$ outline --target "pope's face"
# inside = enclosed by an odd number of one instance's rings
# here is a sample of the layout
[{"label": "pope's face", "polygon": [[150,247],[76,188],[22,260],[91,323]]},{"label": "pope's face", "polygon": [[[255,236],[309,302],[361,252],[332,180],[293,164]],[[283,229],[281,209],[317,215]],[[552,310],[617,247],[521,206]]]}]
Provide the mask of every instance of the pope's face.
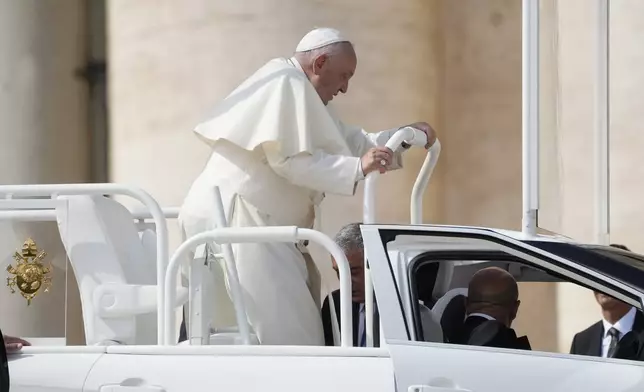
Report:
[{"label": "pope's face", "polygon": [[316,58],[313,65],[313,75],[311,82],[325,105],[330,101],[339,93],[346,93],[348,90],[349,81],[355,72],[357,64],[357,60],[355,52],[350,45],[340,52],[331,56],[323,55]]}]

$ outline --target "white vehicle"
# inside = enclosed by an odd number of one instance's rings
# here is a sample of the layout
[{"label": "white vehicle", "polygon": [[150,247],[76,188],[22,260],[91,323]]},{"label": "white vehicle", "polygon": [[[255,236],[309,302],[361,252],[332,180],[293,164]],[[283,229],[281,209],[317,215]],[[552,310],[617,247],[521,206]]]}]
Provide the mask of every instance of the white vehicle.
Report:
[{"label": "white vehicle", "polygon": [[[568,281],[606,293],[642,309],[644,294],[644,257],[613,248],[578,244],[566,239],[484,228],[428,225],[393,225],[365,224],[362,229],[370,279],[380,315],[380,347],[373,347],[373,318],[367,319],[369,347],[353,347],[349,297],[351,290],[348,263],[340,250],[326,235],[312,230],[287,227],[233,229],[225,227],[190,238],[178,248],[168,263],[166,218],[156,202],[143,191],[112,184],[0,186],[0,194],[13,196],[3,204],[8,211],[13,201],[22,208],[14,211],[16,219],[53,216],[41,204],[25,212],[29,196],[50,196],[65,248],[79,283],[87,346],[31,346],[9,357],[12,392],[61,391],[77,392],[138,391],[353,391],[571,391],[628,391],[644,389],[644,363],[539,352],[448,344],[451,324],[463,318],[463,313],[444,312],[448,304],[465,293],[469,277],[480,268],[494,265],[509,270],[518,281]],[[335,256],[340,268],[342,328],[335,328],[337,347],[260,346],[245,321],[243,304],[235,300],[238,329],[212,332],[204,304],[210,298],[203,282],[219,264],[203,263],[203,244],[211,240],[223,244],[245,241],[295,241],[303,239],[317,241]],[[140,199],[149,209],[155,231],[140,232],[130,211],[104,194],[125,194]],[[412,221],[419,221],[420,199],[441,149],[438,141],[429,153],[412,194]],[[177,344],[176,310],[190,298],[190,325],[187,344]],[[197,250],[191,264],[189,288],[177,286],[178,268],[190,250]],[[431,336],[424,336],[420,326],[419,301],[431,307],[432,319]],[[404,139],[412,144],[425,144],[416,130],[404,129],[390,140],[394,148]],[[369,176],[366,183],[365,222],[373,220],[373,176]],[[234,259],[224,254],[228,270],[234,278]],[[231,287],[234,301],[240,287],[232,278]],[[373,297],[367,297],[367,307],[373,307]]]}]

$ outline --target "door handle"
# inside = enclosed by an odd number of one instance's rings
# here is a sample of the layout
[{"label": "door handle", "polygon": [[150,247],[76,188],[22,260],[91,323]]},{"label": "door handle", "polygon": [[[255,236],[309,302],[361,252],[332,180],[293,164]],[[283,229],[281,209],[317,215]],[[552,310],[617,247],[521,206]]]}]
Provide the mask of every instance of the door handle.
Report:
[{"label": "door handle", "polygon": [[408,387],[408,392],[473,392],[472,390],[459,388],[455,386],[454,387],[442,386],[417,385],[416,385],[412,385]]},{"label": "door handle", "polygon": [[153,386],[134,386],[112,385],[108,385],[100,387],[99,391],[102,392],[167,392],[164,388]]}]

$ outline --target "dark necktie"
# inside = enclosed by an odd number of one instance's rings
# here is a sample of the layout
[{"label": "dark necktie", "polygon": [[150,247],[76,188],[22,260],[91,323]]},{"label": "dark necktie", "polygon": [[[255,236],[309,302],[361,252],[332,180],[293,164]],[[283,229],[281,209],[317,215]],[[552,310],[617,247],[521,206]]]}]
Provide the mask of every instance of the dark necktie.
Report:
[{"label": "dark necktie", "polygon": [[607,357],[610,358],[614,355],[618,341],[619,341],[619,336],[620,334],[618,330],[614,328],[610,328],[608,332],[608,334],[611,338],[611,340],[608,348]]}]

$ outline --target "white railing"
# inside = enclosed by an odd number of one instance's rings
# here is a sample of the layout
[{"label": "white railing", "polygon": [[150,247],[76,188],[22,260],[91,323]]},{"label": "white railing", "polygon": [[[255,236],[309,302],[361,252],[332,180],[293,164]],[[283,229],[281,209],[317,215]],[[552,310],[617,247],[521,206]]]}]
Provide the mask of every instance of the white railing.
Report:
[{"label": "white railing", "polygon": [[[429,150],[414,184],[412,191],[410,206],[412,224],[422,224],[422,198],[440,154],[441,148],[441,143],[437,139]],[[364,258],[365,284],[365,313],[366,347],[373,347],[373,322],[374,308],[373,285],[368,264],[368,255],[365,248]],[[388,141],[385,146],[395,152],[403,142],[413,146],[425,146],[428,142],[426,133],[412,127],[404,127],[396,132]],[[363,223],[368,224],[376,223],[376,186],[379,173],[375,171],[368,174],[365,181]]]},{"label": "white railing", "polygon": [[[244,344],[250,344],[250,328],[246,314],[246,308],[243,299],[242,291],[239,279],[232,247],[230,243],[225,243],[221,245],[222,247],[223,255],[227,271],[228,281],[231,290],[234,294],[232,299],[239,330]],[[228,226],[222,200],[221,193],[218,186],[213,188],[213,197],[217,208],[216,223],[218,227],[223,228]]]},{"label": "white railing", "polygon": [[522,232],[531,236],[536,235],[537,219],[537,212],[539,208],[539,163],[538,159],[539,153],[539,1],[523,0],[522,5],[522,145]]},{"label": "white railing", "polygon": [[[118,195],[129,196],[141,202],[148,210],[155,224],[157,237],[156,245],[157,291],[157,303],[162,305],[165,294],[163,285],[168,257],[168,231],[164,212],[154,198],[140,188],[125,185],[105,183],[107,184],[48,184],[26,185],[0,185],[0,203],[0,219],[5,219],[35,221],[56,221],[56,196],[69,195]],[[163,338],[163,308],[159,306],[157,317],[158,329],[158,344],[162,344]],[[46,197],[50,200],[36,199],[12,199],[16,197]]]},{"label": "white railing", "polygon": [[441,142],[437,139],[433,145],[429,149],[425,159],[412,189],[410,205],[411,221],[412,224],[422,224],[423,202],[423,196],[438,160],[441,150]]},{"label": "white railing", "polygon": [[[131,208],[130,212],[135,220],[145,220],[154,218],[149,210],[144,209],[140,208]],[[162,209],[162,213],[166,219],[177,219],[179,215],[180,207],[166,207]]]},{"label": "white railing", "polygon": [[[344,348],[353,346],[352,337],[352,317],[350,304],[351,286],[350,268],[346,257],[340,248],[328,236],[315,230],[298,228],[294,226],[277,226],[273,227],[254,227],[236,228],[224,227],[201,233],[190,238],[181,245],[172,256],[165,277],[165,291],[164,305],[165,323],[164,345],[175,345],[176,337],[176,325],[175,314],[171,309],[176,300],[176,285],[172,284],[176,281],[181,262],[194,250],[200,245],[213,242],[219,245],[237,243],[275,242],[294,243],[301,240],[307,240],[316,242],[326,249],[333,257],[338,265],[340,278],[341,344]],[[233,297],[239,295],[241,298],[241,290],[237,293],[233,292]],[[240,330],[245,323],[238,320]],[[248,336],[243,338],[247,340]]]}]

